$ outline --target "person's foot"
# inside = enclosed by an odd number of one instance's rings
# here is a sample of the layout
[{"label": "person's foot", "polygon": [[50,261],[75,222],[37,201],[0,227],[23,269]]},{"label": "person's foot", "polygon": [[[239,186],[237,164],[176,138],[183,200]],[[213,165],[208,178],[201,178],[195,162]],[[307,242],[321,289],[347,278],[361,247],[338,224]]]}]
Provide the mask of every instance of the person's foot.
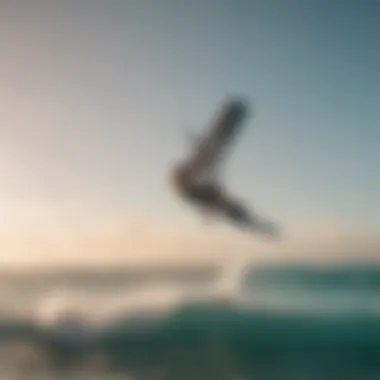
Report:
[{"label": "person's foot", "polygon": [[280,227],[277,225],[268,221],[266,221],[262,223],[262,227],[261,229],[263,233],[267,235],[274,240],[279,240],[281,235]]}]

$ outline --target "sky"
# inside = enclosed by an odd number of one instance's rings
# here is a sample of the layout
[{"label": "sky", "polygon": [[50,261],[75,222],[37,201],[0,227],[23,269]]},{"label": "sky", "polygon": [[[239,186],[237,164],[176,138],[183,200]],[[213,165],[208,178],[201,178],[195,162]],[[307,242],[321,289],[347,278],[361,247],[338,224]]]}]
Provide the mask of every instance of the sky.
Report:
[{"label": "sky", "polygon": [[[1,263],[57,262],[61,260],[93,260],[100,258],[144,261],[228,256],[237,251],[258,256],[266,252],[298,251],[311,256],[321,251],[343,254],[347,251],[380,253],[380,217],[377,206],[380,192],[380,115],[380,81],[378,73],[380,54],[378,47],[380,4],[370,0],[234,0],[193,0],[111,0],[2,0],[0,4],[0,145],[0,235]],[[226,167],[225,178],[231,191],[260,213],[279,222],[284,229],[284,241],[271,244],[255,236],[247,236],[218,222],[204,228],[194,212],[176,197],[168,184],[168,173],[174,162],[187,152],[186,129],[199,133],[207,127],[224,99],[233,94],[247,96],[255,110]]]}]

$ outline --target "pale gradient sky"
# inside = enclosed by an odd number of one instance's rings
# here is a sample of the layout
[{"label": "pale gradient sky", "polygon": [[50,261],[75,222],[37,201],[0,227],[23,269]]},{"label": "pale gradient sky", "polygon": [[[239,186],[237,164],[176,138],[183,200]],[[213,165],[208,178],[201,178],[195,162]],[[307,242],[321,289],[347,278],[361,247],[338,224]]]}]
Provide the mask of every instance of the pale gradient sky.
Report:
[{"label": "pale gradient sky", "polygon": [[[182,134],[187,125],[198,131],[207,126],[221,100],[229,93],[245,94],[255,103],[256,113],[228,165],[227,178],[232,190],[263,213],[280,221],[288,239],[310,237],[309,246],[338,230],[342,241],[367,236],[373,243],[380,234],[379,196],[380,192],[380,49],[380,3],[369,0],[245,0],[175,0],[5,0],[0,2],[0,134],[0,202],[1,206],[0,227],[2,261],[28,261],[43,257],[55,260],[59,257],[91,258],[93,254],[137,258],[191,255],[195,250],[216,252],[244,246],[247,251],[255,251],[253,239],[218,225],[206,231],[188,208],[172,195],[166,181],[167,171],[173,160],[186,152]],[[270,249],[286,251],[281,244]]]}]

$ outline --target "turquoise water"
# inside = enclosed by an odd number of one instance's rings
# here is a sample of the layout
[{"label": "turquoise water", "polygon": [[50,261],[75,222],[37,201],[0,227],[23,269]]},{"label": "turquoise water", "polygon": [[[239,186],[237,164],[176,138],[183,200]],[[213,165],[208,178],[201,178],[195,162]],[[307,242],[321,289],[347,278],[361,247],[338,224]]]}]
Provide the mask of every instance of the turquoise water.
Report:
[{"label": "turquoise water", "polygon": [[[258,379],[380,379],[380,321],[379,317],[380,283],[380,267],[372,264],[335,265],[326,266],[286,266],[254,267],[244,271],[234,287],[235,291],[224,294],[211,274],[202,279],[202,286],[197,286],[201,280],[195,276],[191,284],[170,280],[152,282],[149,289],[139,292],[134,286],[134,303],[128,301],[124,310],[107,319],[100,323],[79,327],[69,340],[68,328],[44,323],[37,319],[20,325],[3,323],[3,340],[7,334],[9,343],[17,336],[36,347],[41,355],[49,358],[49,366],[60,372],[70,367],[76,368],[95,352],[103,357],[103,369],[107,375],[125,373],[141,379],[155,378],[230,379],[234,377]],[[112,275],[106,289],[113,294]],[[103,300],[103,309],[112,302]],[[123,294],[124,299],[129,298],[127,290]],[[147,286],[144,280],[139,286]]]}]

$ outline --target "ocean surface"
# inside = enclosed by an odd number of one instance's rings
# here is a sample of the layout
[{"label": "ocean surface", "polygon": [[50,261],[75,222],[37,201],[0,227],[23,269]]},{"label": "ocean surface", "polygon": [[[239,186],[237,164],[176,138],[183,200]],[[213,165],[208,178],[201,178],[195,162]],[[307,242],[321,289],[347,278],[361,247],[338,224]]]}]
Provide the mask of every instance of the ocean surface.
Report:
[{"label": "ocean surface", "polygon": [[380,263],[356,263],[312,264],[243,265],[238,268],[204,267],[171,268],[64,268],[27,271],[3,271],[0,283],[0,379],[85,379],[282,379],[327,379],[380,379]]}]

